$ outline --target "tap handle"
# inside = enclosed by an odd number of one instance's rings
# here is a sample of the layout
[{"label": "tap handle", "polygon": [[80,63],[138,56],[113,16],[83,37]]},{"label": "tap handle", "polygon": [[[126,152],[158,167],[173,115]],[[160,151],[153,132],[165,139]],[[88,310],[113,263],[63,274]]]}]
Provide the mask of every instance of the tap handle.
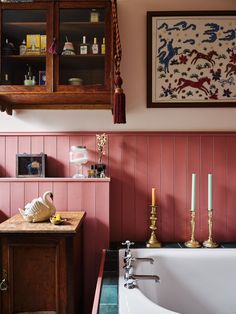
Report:
[{"label": "tap handle", "polygon": [[123,243],[121,244],[125,246],[126,244],[126,250],[129,251],[130,250],[130,246],[135,244],[133,243],[135,242],[132,242],[128,240],[124,241],[126,242],[121,242]]}]

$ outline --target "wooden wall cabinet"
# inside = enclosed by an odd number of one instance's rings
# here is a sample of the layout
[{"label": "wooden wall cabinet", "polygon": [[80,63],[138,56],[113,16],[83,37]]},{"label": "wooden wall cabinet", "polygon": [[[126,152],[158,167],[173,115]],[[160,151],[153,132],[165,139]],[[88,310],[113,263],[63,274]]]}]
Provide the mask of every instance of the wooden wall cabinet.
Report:
[{"label": "wooden wall cabinet", "polygon": [[[0,3],[1,17],[0,23],[1,33],[0,100],[0,110],[11,114],[13,109],[78,109],[82,108],[99,109],[107,109],[111,108],[112,91],[113,87],[112,46],[112,28],[111,5],[110,0],[94,1],[42,1],[27,3]],[[87,53],[80,48],[84,38],[86,39]],[[48,51],[55,39],[56,54]],[[93,49],[93,43],[97,43],[97,49]],[[22,42],[26,41],[26,52]]]},{"label": "wooden wall cabinet", "polygon": [[77,314],[82,313],[82,274],[83,272],[81,264],[82,258],[81,246],[82,236],[82,222],[85,216],[84,212],[64,212],[60,214],[68,219],[65,225],[55,226],[49,222],[32,224],[24,221],[20,215],[14,216],[0,225],[1,251],[1,268],[2,272],[0,282],[1,309],[0,312],[6,314],[34,313],[57,314]]}]

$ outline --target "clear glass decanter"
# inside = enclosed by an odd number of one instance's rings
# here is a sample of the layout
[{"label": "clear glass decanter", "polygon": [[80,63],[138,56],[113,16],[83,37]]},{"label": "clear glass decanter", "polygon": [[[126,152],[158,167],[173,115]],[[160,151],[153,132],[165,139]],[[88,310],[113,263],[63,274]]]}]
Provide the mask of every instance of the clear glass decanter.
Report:
[{"label": "clear glass decanter", "polygon": [[75,165],[76,171],[76,172],[73,176],[73,178],[84,178],[85,176],[82,172],[82,165],[86,164],[88,160],[86,146],[71,146],[69,154],[70,158],[70,163],[74,165]]}]

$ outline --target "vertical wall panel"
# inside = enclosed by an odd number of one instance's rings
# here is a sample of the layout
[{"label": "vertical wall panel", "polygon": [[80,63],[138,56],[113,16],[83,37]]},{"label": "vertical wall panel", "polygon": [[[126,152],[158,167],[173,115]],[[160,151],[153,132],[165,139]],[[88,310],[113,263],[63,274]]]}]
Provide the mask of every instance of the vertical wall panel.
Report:
[{"label": "vertical wall panel", "polygon": [[24,196],[24,182],[13,182],[11,183],[10,200],[10,215],[12,216],[18,213],[19,213],[18,208],[24,208],[25,203]]},{"label": "vertical wall panel", "polygon": [[135,162],[136,152],[136,136],[129,135],[124,138],[123,145],[123,156],[122,165],[123,169],[122,186],[122,211],[123,209],[122,222],[123,232],[122,236],[131,239],[135,239],[136,234],[135,233],[135,227],[134,229],[136,216],[135,204],[134,199],[135,201],[135,179],[134,181],[135,176],[136,166]]},{"label": "vertical wall panel", "polygon": [[5,214],[8,217],[10,217],[11,212],[10,214],[11,196],[11,192],[10,183],[8,182],[0,182],[0,210],[1,214]]},{"label": "vertical wall panel", "polygon": [[136,146],[135,169],[135,226],[135,235],[136,233],[135,241],[141,241],[147,237],[149,233],[149,228],[150,222],[147,216],[148,203],[147,199],[148,175],[148,147],[147,136],[138,136],[136,140]]},{"label": "vertical wall panel", "polygon": [[44,153],[47,154],[46,171],[46,176],[52,177],[56,177],[59,176],[59,172],[58,169],[60,169],[60,162],[57,158],[57,140],[56,136],[45,136],[44,139]]},{"label": "vertical wall panel", "polygon": [[57,211],[67,211],[68,209],[68,183],[66,182],[54,182],[53,185],[53,203],[56,208]]},{"label": "vertical wall panel", "polygon": [[82,208],[82,196],[83,198],[82,191],[82,186],[81,182],[68,182],[68,211],[83,211],[86,209]]},{"label": "vertical wall panel", "polygon": [[38,182],[36,181],[32,182],[32,181],[28,182],[25,182],[24,187],[24,204],[31,202],[34,198],[39,198],[37,197],[41,196],[43,195],[39,194],[38,187]]},{"label": "vertical wall panel", "polygon": [[[227,236],[227,214],[228,202],[227,198],[228,194],[227,189],[231,193],[233,200],[235,196],[235,191],[232,191],[232,186],[233,182],[232,181],[228,187],[227,184],[227,179],[226,177],[227,173],[230,177],[229,167],[227,170],[227,137],[223,136],[216,136],[214,139],[214,145],[213,168],[213,217],[214,221],[213,228],[213,234],[216,240],[222,240],[220,241],[226,240]],[[232,167],[236,160],[234,158]],[[234,220],[236,217],[234,215]],[[235,181],[235,179],[232,180]],[[235,199],[234,202],[235,205]]]},{"label": "vertical wall panel", "polygon": [[46,182],[40,181],[39,180],[38,187],[38,195],[41,196],[46,192],[49,191],[53,192],[53,183],[49,181],[44,181]]},{"label": "vertical wall panel", "polygon": [[44,137],[42,136],[37,136],[33,135],[32,137],[31,135],[31,153],[34,154],[39,154],[43,152],[44,152]]},{"label": "vertical wall panel", "polygon": [[122,234],[122,204],[123,200],[122,191],[123,169],[122,159],[123,143],[123,135],[113,135],[115,134],[109,136],[109,143],[110,147],[109,150],[109,154],[110,174],[112,183],[110,189],[110,232],[111,240],[115,241],[119,241],[123,239]]},{"label": "vertical wall panel", "polygon": [[[154,186],[156,189],[157,209],[157,236],[159,240],[161,237],[161,201],[161,137],[156,135],[150,135],[152,136],[148,136],[148,184],[147,199],[148,205],[152,204],[151,203],[151,190]],[[148,206],[147,205],[146,214],[147,219],[148,223],[148,226],[150,226],[150,206]],[[147,239],[148,237],[149,239],[151,230],[149,228],[147,231]]]},{"label": "vertical wall panel", "polygon": [[200,219],[199,224],[200,222],[199,240],[201,241],[205,241],[208,237],[208,175],[209,173],[213,173],[213,186],[215,186],[215,176],[213,172],[213,137],[211,136],[201,136],[201,154],[200,159],[201,157],[200,163],[201,161],[200,172],[200,178],[199,176],[200,182],[199,190],[200,192],[200,201],[199,205]]},{"label": "vertical wall panel", "polygon": [[69,136],[57,136],[57,157],[56,155],[57,163],[57,176],[62,177],[68,177],[69,175],[69,149],[70,151],[69,144]]},{"label": "vertical wall panel", "polygon": [[187,186],[187,155],[188,143],[187,136],[176,136],[174,146],[174,206],[174,219],[175,223],[174,238],[175,241],[185,241],[187,237],[186,226],[189,220],[185,218],[189,216],[189,209],[186,202]]},{"label": "vertical wall panel", "polygon": [[173,240],[174,232],[174,205],[173,192],[174,184],[173,180],[174,176],[174,143],[173,136],[163,136],[161,140],[161,204],[160,208],[161,216],[161,226],[162,224],[161,233],[161,237],[169,241]]},{"label": "vertical wall panel", "polygon": [[18,139],[18,153],[22,154],[25,153],[30,154],[31,152],[31,137],[29,136],[19,136]]},{"label": "vertical wall panel", "polygon": [[0,177],[5,177],[6,175],[6,158],[5,160],[6,154],[6,140],[5,136],[0,136]]},{"label": "vertical wall panel", "polygon": [[6,176],[9,177],[15,177],[16,175],[16,156],[18,149],[18,143],[17,136],[10,136],[6,137],[5,159],[6,161]]},{"label": "vertical wall panel", "polygon": [[[226,217],[226,222],[227,232],[224,240],[230,241],[234,240],[235,242],[236,236],[236,212],[235,208],[236,200],[235,202],[236,194],[236,144],[235,146],[236,140],[236,136],[231,136],[233,137],[228,137],[225,141],[226,145],[228,149],[228,153],[226,163],[227,167],[226,178],[225,184],[224,184],[226,192],[226,201],[224,198],[224,205],[221,200],[221,208],[218,209],[218,213],[217,217],[219,221],[220,216]],[[223,185],[223,182],[220,183]]]},{"label": "vertical wall panel", "polygon": [[197,176],[196,181],[196,205],[195,212],[196,210],[195,222],[196,220],[195,229],[195,235],[196,239],[199,239],[200,233],[200,212],[199,208],[200,204],[200,153],[200,136],[189,136],[188,141],[188,165],[187,186],[187,206],[189,209],[187,220],[188,218],[189,222],[187,225],[187,239],[190,239],[191,234],[190,221],[191,196],[192,180],[192,173],[196,173]]}]

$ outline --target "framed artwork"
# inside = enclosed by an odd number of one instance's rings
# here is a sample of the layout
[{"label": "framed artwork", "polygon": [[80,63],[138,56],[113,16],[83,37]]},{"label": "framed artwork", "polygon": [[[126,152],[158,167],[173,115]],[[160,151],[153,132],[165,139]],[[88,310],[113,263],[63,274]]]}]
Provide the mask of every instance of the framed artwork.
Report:
[{"label": "framed artwork", "polygon": [[45,175],[46,159],[47,155],[43,153],[37,154],[29,154],[23,153],[25,154],[16,154],[16,177],[45,177]]},{"label": "framed artwork", "polygon": [[236,106],[236,11],[207,11],[193,12],[189,11],[179,12],[162,12],[147,12],[147,107],[232,107]]}]

